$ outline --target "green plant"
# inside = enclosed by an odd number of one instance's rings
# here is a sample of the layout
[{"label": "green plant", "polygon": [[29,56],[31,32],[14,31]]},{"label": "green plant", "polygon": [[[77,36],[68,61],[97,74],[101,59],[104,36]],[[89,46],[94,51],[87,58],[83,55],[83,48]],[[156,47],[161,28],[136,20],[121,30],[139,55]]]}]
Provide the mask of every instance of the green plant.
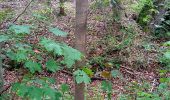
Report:
[{"label": "green plant", "polygon": [[[137,82],[132,82],[124,89],[126,89],[131,93],[127,94],[124,94],[120,95],[119,99],[122,100],[129,100],[133,99],[140,100],[160,100],[164,99],[165,100],[169,100],[169,97],[170,93],[169,88],[170,86],[168,85],[169,81],[165,81],[167,82],[161,82],[155,89],[151,91],[152,87],[152,84],[146,82],[138,84]],[[160,79],[161,81],[161,78]]]},{"label": "green plant", "polygon": [[145,30],[149,27],[147,27],[148,23],[152,20],[153,14],[155,14],[157,11],[156,6],[155,8],[154,1],[152,0],[140,0],[137,5],[136,3],[134,7],[133,7],[135,10],[139,15],[138,14],[137,24],[138,22],[140,26],[141,25]]},{"label": "green plant", "polygon": [[131,5],[132,8],[134,12],[140,13],[142,9],[145,5],[146,4],[151,5],[152,1],[153,0],[140,0],[134,4]]},{"label": "green plant", "polygon": [[89,84],[91,81],[88,75],[82,70],[78,70],[73,73],[75,77],[75,79],[78,84],[83,83]]},{"label": "green plant", "polygon": [[1,23],[11,18],[12,12],[13,11],[9,8],[4,9],[0,10],[0,23]]},{"label": "green plant", "polygon": [[44,8],[46,9],[39,10],[35,10],[32,14],[32,15],[36,20],[40,21],[44,21],[51,22],[54,17],[52,13],[54,11],[48,7]]},{"label": "green plant", "polygon": [[107,100],[112,100],[112,83],[109,81],[102,81],[101,86],[102,84],[102,90],[106,92],[107,94]]},{"label": "green plant", "polygon": [[165,8],[168,9],[170,8],[170,2],[167,0],[165,0]]},{"label": "green plant", "polygon": [[[64,98],[65,97],[61,95],[65,95],[69,98],[72,98],[69,94],[65,93],[70,89],[68,89],[68,85],[64,84],[60,87],[61,91],[53,89],[50,84],[54,84],[47,81],[49,81],[48,77],[47,79],[35,77],[31,77],[37,74],[34,73],[40,73],[44,70],[47,70],[51,72],[55,72],[62,69],[66,66],[68,67],[66,68],[71,68],[75,63],[75,61],[80,60],[83,55],[77,50],[71,47],[64,43],[57,42],[51,39],[43,37],[39,37],[41,38],[38,44],[37,45],[26,42],[25,39],[28,36],[33,34],[31,33],[34,28],[31,27],[33,26],[27,25],[18,25],[12,24],[14,25],[11,25],[6,33],[2,35],[0,35],[0,42],[12,42],[10,48],[3,48],[3,51],[10,60],[16,63],[11,64],[13,65],[11,66],[15,66],[19,64],[19,68],[24,68],[28,69],[28,74],[29,72],[31,76],[27,77],[25,77],[19,82],[13,84],[12,87],[13,92],[15,92],[19,97],[23,98],[27,98],[33,100],[33,99],[40,100],[43,98],[53,100],[60,100],[60,98]],[[77,83],[89,83],[90,79],[84,71],[78,70],[74,72],[74,73]],[[56,28],[49,27],[48,30],[50,32],[57,36],[65,36],[68,34]],[[44,54],[45,54],[49,56],[47,60],[45,60],[45,64],[45,68],[41,67],[44,65],[40,62],[43,62],[44,60],[42,56]],[[64,59],[58,60],[57,61],[57,57],[63,58]],[[37,50],[40,52],[38,53],[33,50]],[[80,80],[83,79],[85,80]]]},{"label": "green plant", "polygon": [[18,83],[14,83],[12,87],[12,91],[16,93],[16,94],[22,98],[27,98],[32,100],[36,99],[34,100],[40,100],[44,99],[51,100],[60,100],[61,96],[62,96],[61,92],[56,89],[52,88],[52,84],[56,83],[54,79],[44,77],[40,78],[35,78],[28,75],[23,78],[22,82]]},{"label": "green plant", "polygon": [[170,23],[170,16],[169,18],[170,14],[170,10],[167,10],[165,13],[163,18],[161,19],[161,23],[158,25],[154,25],[156,26],[155,30],[155,34],[158,38],[162,38],[160,37],[165,38],[169,38],[170,34],[169,35],[170,31],[170,27],[169,29]]},{"label": "green plant", "polygon": [[93,9],[97,9],[109,6],[110,2],[110,0],[95,0],[91,6]]},{"label": "green plant", "polygon": [[166,42],[162,45],[166,47],[167,48],[161,51],[162,55],[160,57],[160,62],[166,70],[170,71],[170,62],[169,64],[170,60],[170,48],[169,50],[170,42],[168,41]]}]

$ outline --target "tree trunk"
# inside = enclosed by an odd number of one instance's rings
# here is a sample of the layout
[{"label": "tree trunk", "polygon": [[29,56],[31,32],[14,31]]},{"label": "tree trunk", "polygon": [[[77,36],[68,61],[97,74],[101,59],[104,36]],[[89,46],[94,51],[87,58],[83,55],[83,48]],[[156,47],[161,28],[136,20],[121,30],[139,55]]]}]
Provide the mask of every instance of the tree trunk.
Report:
[{"label": "tree trunk", "polygon": [[1,42],[0,45],[0,93],[3,89],[3,83],[4,83],[3,78],[3,74],[2,63],[1,52],[2,46],[1,48],[2,44]]},{"label": "tree trunk", "polygon": [[65,15],[64,6],[64,0],[60,0],[60,10],[59,15]]},{"label": "tree trunk", "polygon": [[[86,31],[87,19],[87,14],[88,4],[88,0],[76,0],[76,24],[75,35],[76,39],[75,40],[75,48],[81,52],[85,55],[86,53],[86,33],[87,29]],[[75,100],[84,100],[84,90],[85,84],[83,83],[81,84],[75,84]],[[76,70],[77,69],[85,65],[85,63],[83,59],[82,62],[77,62],[76,66]]]}]

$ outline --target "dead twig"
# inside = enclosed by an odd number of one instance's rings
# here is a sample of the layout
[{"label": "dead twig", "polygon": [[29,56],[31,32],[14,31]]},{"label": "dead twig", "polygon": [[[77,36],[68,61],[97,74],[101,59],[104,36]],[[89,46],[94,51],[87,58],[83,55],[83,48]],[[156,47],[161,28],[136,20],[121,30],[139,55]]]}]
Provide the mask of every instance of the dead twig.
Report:
[{"label": "dead twig", "polygon": [[1,95],[11,87],[11,84],[9,85],[4,89],[0,92],[0,96]]},{"label": "dead twig", "polygon": [[24,9],[15,19],[13,22],[14,24],[19,18],[20,17],[24,14],[27,9],[31,4],[33,1],[34,0],[31,0]]},{"label": "dead twig", "polygon": [[154,79],[150,90],[151,94],[153,92],[154,88],[156,85],[156,79]]}]

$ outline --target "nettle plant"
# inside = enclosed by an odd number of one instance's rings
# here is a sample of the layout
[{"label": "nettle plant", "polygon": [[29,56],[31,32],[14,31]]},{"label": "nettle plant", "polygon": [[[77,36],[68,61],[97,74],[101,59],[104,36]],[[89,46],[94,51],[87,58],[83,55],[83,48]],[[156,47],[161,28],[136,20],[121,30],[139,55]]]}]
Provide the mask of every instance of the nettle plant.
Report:
[{"label": "nettle plant", "polygon": [[[3,48],[3,53],[4,51],[5,56],[13,62],[13,68],[14,66],[18,66],[21,68],[27,69],[27,72],[25,76],[18,82],[12,84],[12,91],[17,95],[22,98],[41,100],[43,99],[52,100],[58,100],[65,97],[69,97],[67,99],[71,98],[71,95],[70,97],[66,96],[64,96],[65,92],[69,92],[69,86],[66,84],[62,84],[61,87],[55,88],[53,87],[55,83],[54,79],[53,79],[46,77],[37,76],[39,72],[40,73],[45,70],[45,71],[54,72],[54,73],[65,68],[72,68],[76,61],[81,60],[82,54],[77,50],[71,47],[64,43],[58,42],[60,41],[55,41],[49,38],[44,37],[40,37],[40,39],[37,44],[32,44],[27,42],[26,37],[28,37],[32,35],[31,33],[34,28],[32,26],[28,25],[18,25],[12,24],[9,28],[5,34],[0,35],[0,42],[5,42],[9,43],[10,46],[7,48]],[[82,70],[78,70],[73,73],[75,77],[76,82],[79,83],[90,83],[90,79],[86,73]],[[64,32],[57,28],[50,27],[49,26],[48,31],[54,34],[54,35],[64,37],[68,34]],[[42,58],[45,57],[42,55],[46,55],[46,58]]]}]

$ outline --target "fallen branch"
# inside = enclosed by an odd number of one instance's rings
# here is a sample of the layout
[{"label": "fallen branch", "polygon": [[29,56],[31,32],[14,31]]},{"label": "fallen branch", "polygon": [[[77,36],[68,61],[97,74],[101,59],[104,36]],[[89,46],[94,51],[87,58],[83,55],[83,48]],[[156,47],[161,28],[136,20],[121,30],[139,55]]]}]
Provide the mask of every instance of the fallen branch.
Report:
[{"label": "fallen branch", "polygon": [[33,1],[34,0],[31,0],[21,13],[17,16],[13,22],[14,24],[19,18],[20,17],[24,14],[27,9],[31,4]]},{"label": "fallen branch", "polygon": [[1,95],[11,87],[11,84],[8,86],[0,92],[0,96]]},{"label": "fallen branch", "polygon": [[150,90],[151,94],[153,92],[154,88],[156,85],[156,79],[154,79]]}]

